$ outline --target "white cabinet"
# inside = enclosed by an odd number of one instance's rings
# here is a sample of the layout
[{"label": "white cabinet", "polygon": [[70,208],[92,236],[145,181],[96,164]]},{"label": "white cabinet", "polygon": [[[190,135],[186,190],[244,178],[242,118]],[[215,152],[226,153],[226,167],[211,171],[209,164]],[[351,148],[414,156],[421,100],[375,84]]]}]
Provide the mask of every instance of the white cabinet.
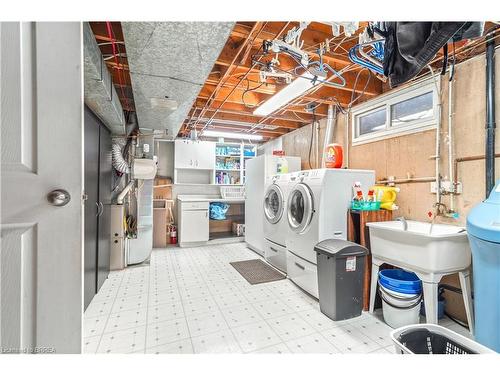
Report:
[{"label": "white cabinet", "polygon": [[200,169],[211,170],[215,168],[215,143],[213,142],[200,141],[182,140],[176,140],[175,143],[174,159],[176,169]]},{"label": "white cabinet", "polygon": [[188,246],[193,244],[207,242],[209,239],[209,202],[186,202],[178,201],[178,214],[179,218],[178,222],[179,226],[179,246]]}]

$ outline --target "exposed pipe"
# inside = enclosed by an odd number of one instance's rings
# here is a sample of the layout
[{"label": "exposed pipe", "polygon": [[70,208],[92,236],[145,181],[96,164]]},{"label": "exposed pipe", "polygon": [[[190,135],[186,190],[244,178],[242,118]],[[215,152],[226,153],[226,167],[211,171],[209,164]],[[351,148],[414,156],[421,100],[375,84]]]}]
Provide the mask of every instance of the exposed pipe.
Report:
[{"label": "exposed pipe", "polygon": [[[453,115],[454,117],[453,108],[453,79],[454,73],[451,69],[449,73],[448,88],[448,161],[449,177],[450,181],[454,181],[454,177],[453,160],[454,156],[453,151]],[[449,207],[450,211],[454,211],[454,201],[455,195],[453,192],[450,197]],[[454,189],[456,192],[457,185],[454,185]]]},{"label": "exposed pipe", "polygon": [[316,136],[315,134],[316,141],[315,139],[316,147],[316,162],[315,164],[316,168],[320,168],[320,156],[319,135],[320,125],[319,121],[316,121],[314,125],[315,126],[315,130]]},{"label": "exposed pipe", "polygon": [[321,167],[325,169],[325,154],[327,147],[332,141],[333,136],[335,128],[335,124],[337,116],[336,110],[334,113],[334,108],[333,104],[329,104],[328,106],[327,119],[326,124],[324,141],[322,158]]},{"label": "exposed pipe", "polygon": [[489,194],[495,185],[495,131],[496,126],[495,119],[495,44],[494,40],[489,40],[486,45],[486,141],[485,162],[486,174],[485,178],[486,192],[486,198]]},{"label": "exposed pipe", "polygon": [[441,137],[441,109],[442,105],[441,100],[441,94],[440,89],[438,84],[439,74],[437,78],[436,78],[431,66],[428,65],[436,90],[438,98],[437,111],[437,121],[435,143],[435,154],[433,158],[435,159],[435,180],[437,189],[436,190],[436,203],[441,204],[441,175],[440,171]]},{"label": "exposed pipe", "polygon": [[133,186],[134,186],[135,182],[135,180],[131,180],[126,186],[120,193],[117,198],[117,204],[121,205],[122,204],[125,197]]},{"label": "exposed pipe", "polygon": [[128,174],[130,171],[130,167],[129,165],[123,156],[122,150],[125,144],[123,139],[113,139],[112,148],[112,165],[118,172]]},{"label": "exposed pipe", "polygon": [[[477,155],[473,156],[470,156],[458,158],[455,159],[454,164],[454,183],[456,187],[458,184],[458,163],[472,161],[484,160],[486,159],[486,155]],[[500,157],[500,153],[495,153],[494,156],[496,158]]]},{"label": "exposed pipe", "polygon": [[390,179],[380,180],[376,181],[376,184],[388,184],[395,183],[399,184],[414,183],[418,183],[431,182],[436,181],[436,177],[410,177],[412,178]]}]

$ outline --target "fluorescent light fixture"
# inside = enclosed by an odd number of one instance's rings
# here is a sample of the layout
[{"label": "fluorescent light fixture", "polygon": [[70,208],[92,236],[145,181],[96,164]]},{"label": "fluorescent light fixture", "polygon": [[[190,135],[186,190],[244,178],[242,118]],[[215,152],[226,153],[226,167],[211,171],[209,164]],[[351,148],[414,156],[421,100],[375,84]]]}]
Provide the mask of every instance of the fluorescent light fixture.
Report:
[{"label": "fluorescent light fixture", "polygon": [[307,91],[318,84],[318,81],[312,81],[315,76],[308,71],[307,71],[274,95],[256,109],[254,110],[253,114],[259,116],[267,116]]},{"label": "fluorescent light fixture", "polygon": [[228,132],[220,131],[208,130],[204,130],[201,135],[206,137],[223,138],[239,139],[248,140],[253,140],[258,141],[263,139],[264,138],[260,135],[244,133]]}]

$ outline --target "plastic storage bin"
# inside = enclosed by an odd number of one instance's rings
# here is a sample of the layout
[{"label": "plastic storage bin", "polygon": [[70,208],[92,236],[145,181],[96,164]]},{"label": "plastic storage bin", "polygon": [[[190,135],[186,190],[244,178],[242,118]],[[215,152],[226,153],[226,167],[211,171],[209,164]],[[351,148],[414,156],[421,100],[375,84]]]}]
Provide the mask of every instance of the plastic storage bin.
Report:
[{"label": "plastic storage bin", "polygon": [[395,345],[396,353],[401,354],[469,354],[494,353],[492,350],[476,342],[454,332],[444,327],[432,324],[416,324],[399,328],[391,332],[391,338]]},{"label": "plastic storage bin", "polygon": [[500,353],[500,225],[500,179],[487,200],[474,207],[470,212],[467,218],[467,230],[472,253],[474,292],[475,334],[476,341]]},{"label": "plastic storage bin", "polygon": [[319,301],[321,312],[330,318],[335,321],[349,319],[361,315],[363,300],[363,281],[365,261],[368,250],[364,247],[348,241],[337,239],[328,239],[317,244],[314,249],[317,254],[317,266]]},{"label": "plastic storage bin", "polygon": [[393,291],[405,294],[417,294],[421,293],[422,289],[422,285],[421,281],[415,273],[406,271],[399,269],[387,269],[379,271],[379,281],[381,285],[392,291]]}]

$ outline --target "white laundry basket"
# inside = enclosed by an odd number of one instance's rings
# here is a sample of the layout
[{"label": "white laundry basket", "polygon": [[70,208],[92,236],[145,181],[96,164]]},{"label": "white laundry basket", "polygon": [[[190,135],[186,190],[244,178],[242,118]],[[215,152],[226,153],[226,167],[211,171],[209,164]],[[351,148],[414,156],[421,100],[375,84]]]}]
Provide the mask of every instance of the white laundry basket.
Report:
[{"label": "white laundry basket", "polygon": [[395,346],[396,353],[401,354],[492,354],[497,353],[492,350],[474,341],[456,333],[447,328],[433,324],[415,324],[402,327],[391,332],[391,338]]},{"label": "white laundry basket", "polygon": [[245,197],[245,187],[243,186],[221,186],[220,189],[220,193],[222,198],[225,199],[244,199]]}]

